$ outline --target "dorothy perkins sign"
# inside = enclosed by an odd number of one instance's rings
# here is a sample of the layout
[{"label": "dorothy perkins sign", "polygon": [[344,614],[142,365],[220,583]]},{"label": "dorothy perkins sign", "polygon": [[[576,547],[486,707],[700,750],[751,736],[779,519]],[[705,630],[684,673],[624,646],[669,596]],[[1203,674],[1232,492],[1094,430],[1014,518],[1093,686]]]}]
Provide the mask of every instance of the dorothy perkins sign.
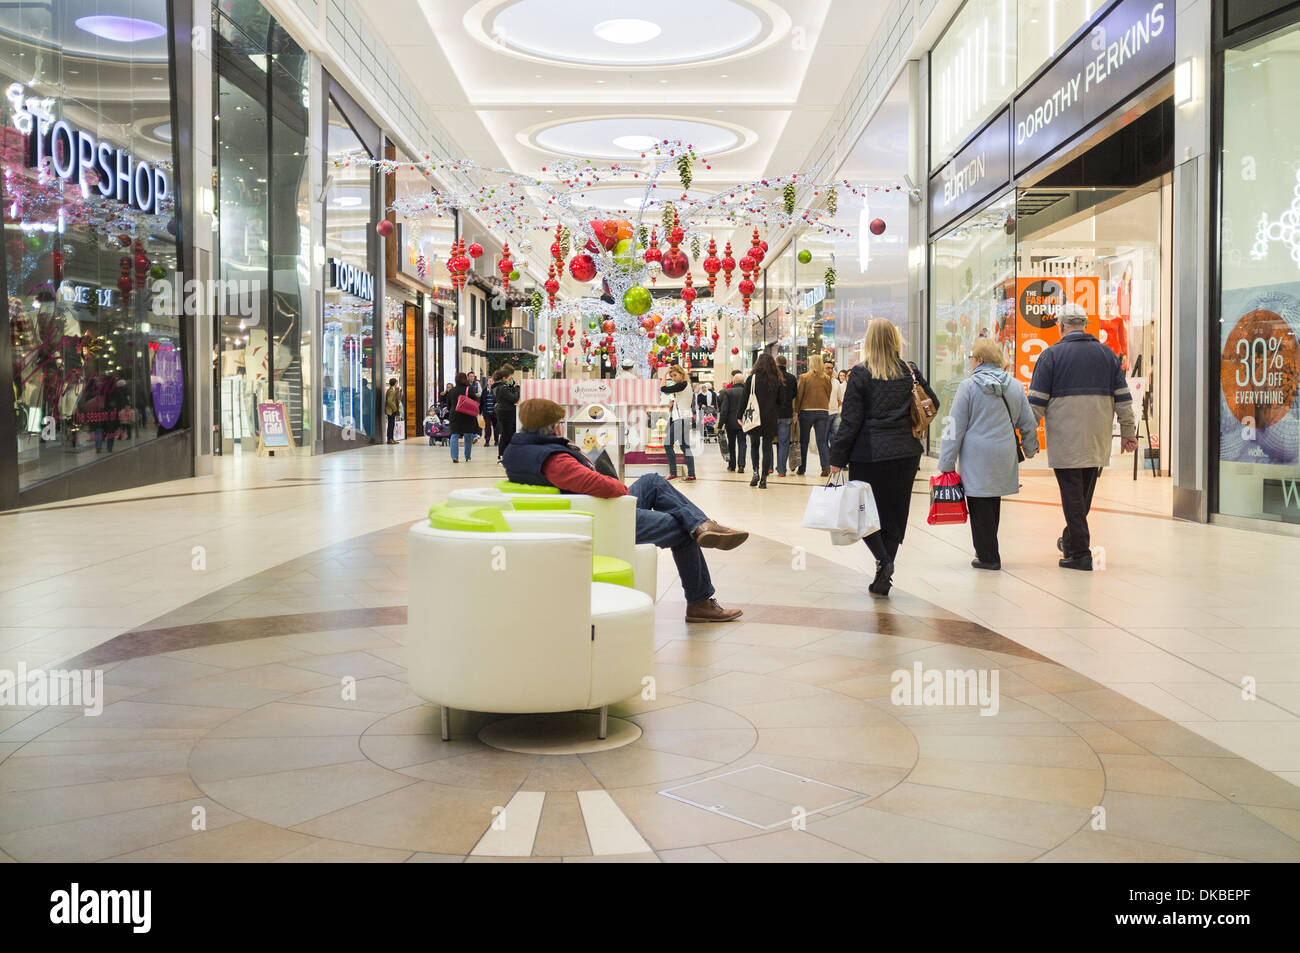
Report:
[{"label": "dorothy perkins sign", "polygon": [[1122,0],[1071,46],[1042,76],[1014,100],[1014,174],[1020,175],[1172,66],[1174,59],[1174,0]]}]

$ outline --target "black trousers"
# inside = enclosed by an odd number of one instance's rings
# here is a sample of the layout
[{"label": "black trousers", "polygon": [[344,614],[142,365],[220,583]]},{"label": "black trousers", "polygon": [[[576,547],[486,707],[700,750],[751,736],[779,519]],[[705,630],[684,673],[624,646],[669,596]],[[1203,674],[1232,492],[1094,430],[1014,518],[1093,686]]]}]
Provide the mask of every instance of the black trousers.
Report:
[{"label": "black trousers", "polygon": [[496,416],[490,412],[483,414],[485,424],[484,429],[484,446],[491,445],[495,427],[498,443],[500,439],[500,428],[497,424]]},{"label": "black trousers", "polygon": [[863,540],[877,560],[892,563],[905,536],[911,501],[912,489],[920,463],[920,454],[910,457],[879,462],[863,463],[850,462],[849,479],[870,483],[880,519],[882,529],[871,535]]},{"label": "black trousers", "polygon": [[750,453],[755,470],[759,475],[761,479],[765,479],[768,471],[773,469],[773,463],[774,451],[772,438],[764,438],[761,433],[761,428],[757,428],[749,433]]},{"label": "black trousers", "polygon": [[1001,563],[998,544],[998,533],[1000,518],[1001,497],[974,497],[968,496],[966,500],[968,509],[970,528],[976,556],[980,561],[988,563]]},{"label": "black trousers", "polygon": [[1066,525],[1062,535],[1065,558],[1074,558],[1091,554],[1090,532],[1087,520],[1097,481],[1101,472],[1100,468],[1090,467],[1086,468],[1054,469],[1054,473],[1058,483]]},{"label": "black trousers", "polygon": [[387,415],[387,440],[392,442],[395,438],[395,425],[397,417],[397,413],[395,412]]},{"label": "black trousers", "polygon": [[738,470],[744,470],[746,459],[747,434],[741,429],[727,428],[727,435],[730,465]]},{"label": "black trousers", "polygon": [[516,421],[513,419],[497,419],[498,447],[498,458],[500,459],[504,453],[516,431]]}]

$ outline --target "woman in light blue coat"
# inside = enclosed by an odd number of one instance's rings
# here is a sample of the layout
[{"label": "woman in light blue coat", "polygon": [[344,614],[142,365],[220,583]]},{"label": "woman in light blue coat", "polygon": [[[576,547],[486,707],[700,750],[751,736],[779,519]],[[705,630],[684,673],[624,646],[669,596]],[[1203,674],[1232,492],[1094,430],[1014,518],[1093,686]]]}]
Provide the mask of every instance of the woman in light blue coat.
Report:
[{"label": "woman in light blue coat", "polygon": [[1022,384],[1004,369],[1004,355],[997,341],[981,337],[972,348],[972,372],[958,387],[949,416],[944,422],[939,468],[943,472],[959,472],[966,494],[972,537],[976,554],[973,568],[998,571],[1001,565],[997,539],[1001,496],[1018,494],[1019,484],[1016,430],[1026,459],[1038,452],[1037,425]]}]

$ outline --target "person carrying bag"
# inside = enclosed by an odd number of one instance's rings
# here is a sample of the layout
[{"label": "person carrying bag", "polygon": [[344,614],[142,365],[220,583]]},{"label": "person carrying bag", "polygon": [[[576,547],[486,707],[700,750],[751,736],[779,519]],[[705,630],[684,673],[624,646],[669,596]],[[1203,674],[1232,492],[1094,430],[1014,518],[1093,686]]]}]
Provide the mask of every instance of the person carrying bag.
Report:
[{"label": "person carrying bag", "polygon": [[880,521],[871,487],[868,483],[860,481],[844,481],[843,470],[829,479],[825,486],[813,488],[809,498],[801,524],[806,528],[830,532],[833,545],[851,545],[880,530]]}]

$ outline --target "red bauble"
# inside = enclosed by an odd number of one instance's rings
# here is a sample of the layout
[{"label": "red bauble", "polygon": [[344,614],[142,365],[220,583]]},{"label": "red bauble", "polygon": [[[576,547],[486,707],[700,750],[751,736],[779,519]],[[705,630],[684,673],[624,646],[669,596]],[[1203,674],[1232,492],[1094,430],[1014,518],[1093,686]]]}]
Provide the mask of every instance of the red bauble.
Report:
[{"label": "red bauble", "polygon": [[681,296],[683,301],[689,303],[693,302],[696,298],[697,294],[696,289],[688,286],[682,289]]},{"label": "red bauble", "polygon": [[738,286],[741,295],[747,297],[752,295],[755,287],[753,281],[749,279],[742,279]]},{"label": "red bauble", "polygon": [[706,258],[702,264],[704,271],[710,275],[716,275],[721,268],[721,261],[715,256],[711,256]]},{"label": "red bauble", "polygon": [[681,244],[684,238],[684,230],[679,226],[675,226],[670,230],[669,241],[670,245],[676,245]]},{"label": "red bauble", "polygon": [[394,232],[394,223],[388,219],[384,219],[379,222],[376,227],[376,232],[382,237],[389,237]]},{"label": "red bauble", "polygon": [[584,283],[593,280],[596,275],[596,267],[592,258],[586,254],[578,254],[572,259],[569,266],[570,274],[574,279]]},{"label": "red bauble", "polygon": [[661,261],[663,255],[662,250],[658,247],[653,245],[645,251],[644,256],[645,261],[648,263],[652,261]]},{"label": "red bauble", "polygon": [[132,279],[128,275],[123,275],[117,280],[117,285],[120,291],[124,294],[129,293],[133,287]]},{"label": "red bauble", "polygon": [[671,324],[671,333],[679,335],[685,331],[685,323],[679,318],[674,318]]},{"label": "red bauble", "polygon": [[737,347],[733,347],[731,350],[732,356],[737,355],[740,353],[740,349]]},{"label": "red bauble", "polygon": [[767,241],[762,240],[758,243],[764,254],[766,254],[769,249],[769,245]]},{"label": "red bauble", "polygon": [[619,222],[616,220],[605,220],[601,225],[601,231],[598,233],[605,237],[611,237],[616,238],[619,230]]},{"label": "red bauble", "polygon": [[559,281],[553,277],[551,277],[546,281],[544,286],[547,293],[553,296],[558,292],[560,285]]},{"label": "red bauble", "polygon": [[607,319],[602,324],[602,330],[607,334],[613,334],[616,329],[616,323],[611,319]]},{"label": "red bauble", "polygon": [[557,260],[562,258],[560,242],[554,242],[551,247],[551,257]]},{"label": "red bauble", "polygon": [[747,254],[739,263],[739,266],[742,273],[747,272],[752,272],[756,269],[757,263],[752,256]]},{"label": "red bauble", "polygon": [[544,344],[539,344],[538,347],[539,352],[544,352],[546,349],[546,345]]},{"label": "red bauble", "polygon": [[481,257],[484,252],[482,245],[476,242],[468,246],[467,250],[470,257],[474,259]]},{"label": "red bauble", "polygon": [[689,259],[687,255],[678,249],[671,249],[664,254],[661,263],[664,276],[671,279],[681,278],[689,270]]},{"label": "red bauble", "polygon": [[882,234],[886,231],[886,224],[882,219],[878,218],[872,221],[869,226],[871,233],[878,236]]}]

